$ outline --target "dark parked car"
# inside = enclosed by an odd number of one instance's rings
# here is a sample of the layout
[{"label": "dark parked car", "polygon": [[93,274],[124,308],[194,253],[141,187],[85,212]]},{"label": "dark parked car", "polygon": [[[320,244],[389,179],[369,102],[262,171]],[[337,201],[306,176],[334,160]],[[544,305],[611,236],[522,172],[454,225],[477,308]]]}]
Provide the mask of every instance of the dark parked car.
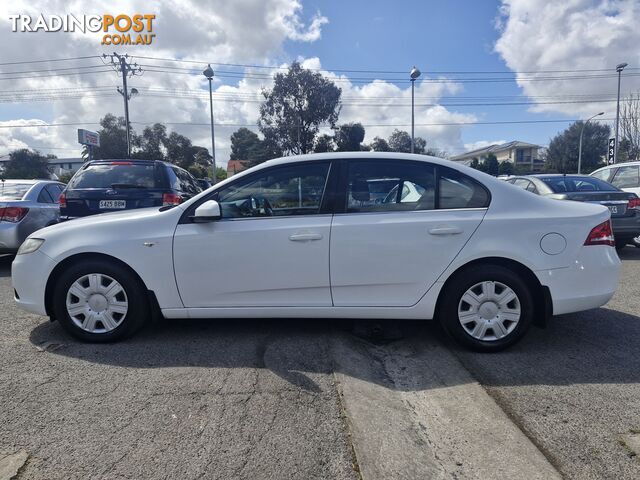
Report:
[{"label": "dark parked car", "polygon": [[561,200],[568,200],[595,203],[608,207],[611,212],[611,220],[617,249],[621,249],[628,243],[633,243],[633,238],[640,235],[640,198],[634,193],[624,191],[600,179],[586,175],[540,174],[542,175],[514,176],[505,181],[511,183],[533,193]]},{"label": "dark parked car", "polygon": [[209,188],[213,185],[210,179],[206,178],[200,178],[195,180],[197,181],[197,182],[200,187],[203,191]]},{"label": "dark parked car", "polygon": [[112,211],[179,204],[202,191],[196,179],[185,170],[167,162],[152,160],[97,160],[86,163],[76,172],[59,198],[61,216],[65,219],[84,216]]},{"label": "dark parked car", "polygon": [[15,253],[26,238],[32,233],[47,226],[58,223],[60,215],[57,200],[64,187],[61,182],[42,180],[1,180],[0,185],[0,254],[6,254]]}]

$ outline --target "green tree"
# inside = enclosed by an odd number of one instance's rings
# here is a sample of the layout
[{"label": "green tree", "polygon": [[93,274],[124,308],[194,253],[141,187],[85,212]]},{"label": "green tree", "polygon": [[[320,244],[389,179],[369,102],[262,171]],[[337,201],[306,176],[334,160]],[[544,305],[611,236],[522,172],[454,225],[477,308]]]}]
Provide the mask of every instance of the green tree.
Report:
[{"label": "green tree", "polygon": [[365,130],[361,123],[348,123],[342,125],[336,130],[335,137],[335,142],[337,147],[337,151],[361,151],[362,149],[361,143],[363,142],[365,135]]},{"label": "green tree", "polygon": [[196,151],[190,139],[176,132],[171,132],[166,139],[164,145],[166,149],[166,160],[183,168],[187,169],[194,164]]},{"label": "green tree", "polygon": [[[577,172],[580,132],[583,125],[583,121],[577,121],[553,138],[550,142],[547,152],[546,168],[561,173],[573,173]],[[610,135],[610,129],[608,125],[589,121],[584,127],[581,169],[581,173],[589,173],[602,165],[602,157],[606,154],[608,139]]]},{"label": "green tree", "polygon": [[391,148],[388,143],[384,138],[381,138],[376,136],[373,140],[369,146],[372,151],[385,152],[390,152]]},{"label": "green tree", "polygon": [[165,155],[162,149],[167,141],[167,130],[165,125],[156,122],[152,127],[147,126],[143,131],[142,135],[136,138],[136,150],[132,157],[140,159],[165,160]]},{"label": "green tree", "polygon": [[[389,138],[388,143],[391,150],[395,152],[410,153],[411,151],[411,137],[408,132],[395,129]],[[415,137],[414,142],[414,153],[419,154],[424,154],[425,152],[427,143],[425,139],[421,137]]]},{"label": "green tree", "polygon": [[322,134],[316,138],[313,151],[316,153],[320,153],[331,152],[335,151],[335,146],[334,137],[326,134]]},{"label": "green tree", "polygon": [[317,72],[312,72],[301,67],[298,62],[293,62],[286,73],[275,74],[273,89],[263,91],[265,101],[260,108],[259,127],[264,137],[275,149],[287,154],[303,154],[311,151],[315,143],[315,139],[322,124],[327,124],[333,129],[339,117],[341,89]]},{"label": "green tree", "polygon": [[230,160],[244,160],[248,161],[253,165],[261,163],[269,159],[268,150],[267,145],[259,137],[256,133],[246,128],[242,127],[231,135],[231,147]]},{"label": "green tree", "polygon": [[6,163],[2,174],[2,178],[9,179],[50,179],[50,173],[48,169],[48,159],[57,158],[52,155],[43,155],[36,151],[32,151],[28,149],[20,149],[9,153],[9,159]]},{"label": "green tree", "polygon": [[497,159],[494,154],[488,154],[483,164],[485,172],[491,175],[497,176],[499,173],[499,164]]},{"label": "green tree", "polygon": [[470,167],[475,169],[483,171],[482,170],[480,161],[476,158],[474,157],[471,161],[469,165]]},{"label": "green tree", "polygon": [[[100,138],[100,147],[93,147],[93,159],[122,159],[127,158],[127,149],[125,121],[123,117],[117,117],[112,114],[108,113],[100,121],[101,128],[98,131]],[[84,159],[88,158],[88,147],[84,145],[82,156]],[[136,137],[135,132],[131,131],[131,136],[135,145]]]},{"label": "green tree", "polygon": [[215,178],[216,176],[215,182],[218,182],[223,180],[226,179],[228,174],[227,173],[226,169],[225,169],[221,167],[216,167],[216,173]]},{"label": "green tree", "polygon": [[513,175],[514,171],[514,164],[510,162],[506,161],[503,161],[499,163],[498,170],[498,174],[501,175]]}]

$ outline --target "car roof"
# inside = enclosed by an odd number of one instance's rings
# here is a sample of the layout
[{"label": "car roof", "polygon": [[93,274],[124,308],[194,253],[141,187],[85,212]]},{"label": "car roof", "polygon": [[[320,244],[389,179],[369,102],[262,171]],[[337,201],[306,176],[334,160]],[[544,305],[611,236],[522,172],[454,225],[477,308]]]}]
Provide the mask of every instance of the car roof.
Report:
[{"label": "car roof", "polygon": [[49,181],[51,180],[39,179],[7,179],[5,180],[1,180],[2,183],[7,184],[33,184],[44,181]]},{"label": "car roof", "polygon": [[120,162],[143,163],[153,163],[158,162],[166,164],[168,163],[161,160],[145,159],[120,159],[114,158],[116,159],[95,159],[88,162],[86,163],[90,163],[115,162]]}]

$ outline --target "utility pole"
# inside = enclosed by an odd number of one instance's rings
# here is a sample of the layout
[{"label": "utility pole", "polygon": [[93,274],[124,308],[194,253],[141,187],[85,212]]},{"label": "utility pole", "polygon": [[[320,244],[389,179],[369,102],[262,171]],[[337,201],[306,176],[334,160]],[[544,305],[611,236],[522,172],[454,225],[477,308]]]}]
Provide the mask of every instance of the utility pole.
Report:
[{"label": "utility pole", "polygon": [[618,74],[617,100],[616,116],[615,127],[615,139],[614,160],[614,164],[618,163],[617,162],[619,145],[618,144],[618,130],[619,122],[620,100],[620,96],[621,76],[623,69],[629,64],[625,63],[621,63],[616,66],[616,70]]},{"label": "utility pole", "polygon": [[138,90],[134,88],[130,91],[128,90],[127,83],[127,77],[141,74],[142,70],[136,63],[132,64],[127,62],[128,54],[122,55],[115,53],[108,55],[103,53],[103,59],[110,58],[109,62],[116,72],[120,72],[122,76],[123,87],[121,90],[118,86],[117,91],[123,96],[124,106],[127,147],[127,158],[131,158],[131,132],[129,114],[129,108],[128,103],[131,98],[138,93]]},{"label": "utility pole", "polygon": [[212,167],[213,173],[212,178],[213,184],[217,184],[217,168],[216,163],[215,142],[214,119],[213,107],[212,92],[212,81],[214,76],[214,72],[210,64],[209,64],[207,68],[203,71],[203,75],[208,79],[209,87],[210,111],[211,135],[211,141],[212,145],[211,149],[212,161]]}]

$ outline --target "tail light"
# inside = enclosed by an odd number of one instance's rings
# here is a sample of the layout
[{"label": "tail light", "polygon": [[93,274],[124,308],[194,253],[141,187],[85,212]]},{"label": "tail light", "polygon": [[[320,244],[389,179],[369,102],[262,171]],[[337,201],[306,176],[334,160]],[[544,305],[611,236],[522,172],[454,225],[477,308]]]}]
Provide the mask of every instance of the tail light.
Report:
[{"label": "tail light", "polygon": [[640,198],[633,198],[629,200],[627,208],[629,209],[640,210]]},{"label": "tail light", "polygon": [[182,200],[182,199],[179,195],[172,193],[164,193],[162,198],[163,202],[163,206],[176,205],[180,204]]},{"label": "tail light", "polygon": [[58,201],[60,207],[65,208],[66,208],[66,197],[65,193],[61,193],[59,196]]},{"label": "tail light", "polygon": [[584,244],[585,246],[592,245],[605,245],[615,247],[615,242],[610,220],[608,220],[593,228],[586,239]]},{"label": "tail light", "polygon": [[28,208],[20,207],[5,207],[0,209],[0,221],[4,221],[13,223],[17,223],[21,221],[25,216],[29,210]]}]

